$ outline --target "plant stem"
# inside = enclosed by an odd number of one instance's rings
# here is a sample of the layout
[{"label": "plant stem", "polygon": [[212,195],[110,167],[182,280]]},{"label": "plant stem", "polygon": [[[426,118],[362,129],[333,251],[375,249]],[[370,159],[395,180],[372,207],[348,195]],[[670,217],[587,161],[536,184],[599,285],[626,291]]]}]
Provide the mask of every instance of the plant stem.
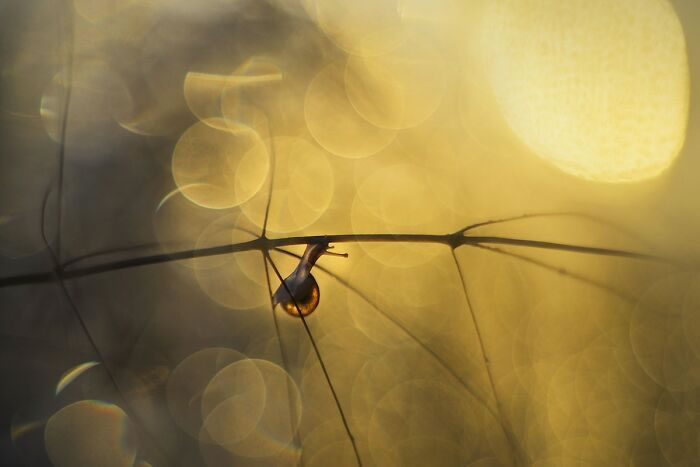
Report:
[{"label": "plant stem", "polygon": [[680,266],[677,262],[663,257],[631,251],[543,241],[495,236],[468,236],[458,232],[451,234],[341,234],[321,236],[297,236],[273,239],[261,237],[250,241],[211,247],[183,250],[175,252],[144,256],[67,270],[59,268],[53,271],[9,277],[0,279],[0,288],[26,284],[50,282],[59,279],[72,279],[107,272],[141,266],[247,251],[257,250],[265,252],[275,248],[294,245],[304,245],[324,240],[336,243],[356,242],[361,243],[383,242],[444,244],[454,248],[465,245],[469,246],[490,245],[506,245],[616,257],[636,259],[670,264]]}]

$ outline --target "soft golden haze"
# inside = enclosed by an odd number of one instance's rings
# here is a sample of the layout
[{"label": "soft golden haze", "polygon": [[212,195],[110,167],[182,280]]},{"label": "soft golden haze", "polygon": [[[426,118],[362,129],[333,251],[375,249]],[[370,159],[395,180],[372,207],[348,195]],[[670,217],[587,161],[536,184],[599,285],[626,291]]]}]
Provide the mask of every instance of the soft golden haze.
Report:
[{"label": "soft golden haze", "polygon": [[[700,465],[700,138],[698,93],[691,92],[700,73],[700,3],[696,0],[67,0],[63,2],[1,1],[0,145],[0,464],[32,466],[375,467],[653,467]],[[331,245],[347,259],[318,253]],[[284,284],[300,292],[289,300]]]},{"label": "soft golden haze", "polygon": [[477,46],[494,93],[508,123],[525,144],[537,154],[568,173],[592,180],[609,182],[636,181],[656,176],[671,165],[684,143],[689,101],[689,78],[684,33],[675,12],[666,0],[631,1],[578,1],[562,2],[545,0],[525,1],[515,0],[488,4],[481,20],[481,37]]}]

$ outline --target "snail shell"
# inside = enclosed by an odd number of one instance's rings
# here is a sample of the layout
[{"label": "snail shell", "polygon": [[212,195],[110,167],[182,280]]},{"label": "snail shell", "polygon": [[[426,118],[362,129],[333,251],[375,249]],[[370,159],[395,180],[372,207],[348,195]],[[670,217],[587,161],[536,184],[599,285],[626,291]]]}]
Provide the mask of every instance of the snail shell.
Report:
[{"label": "snail shell", "polygon": [[273,296],[273,307],[279,304],[285,312],[296,317],[307,316],[317,308],[320,300],[320,289],[311,271],[317,260],[324,254],[347,257],[347,254],[339,254],[326,251],[330,248],[328,242],[325,238],[320,242],[307,245],[305,252],[296,268],[280,285]]},{"label": "snail shell", "polygon": [[[299,310],[303,316],[307,316],[316,309],[320,300],[320,289],[313,275],[309,273],[303,278],[295,277],[294,273],[285,279],[286,288],[282,284],[277,290],[273,298],[273,305],[279,304],[285,312],[296,317],[300,317]],[[288,293],[287,288],[291,291],[292,296]]]}]

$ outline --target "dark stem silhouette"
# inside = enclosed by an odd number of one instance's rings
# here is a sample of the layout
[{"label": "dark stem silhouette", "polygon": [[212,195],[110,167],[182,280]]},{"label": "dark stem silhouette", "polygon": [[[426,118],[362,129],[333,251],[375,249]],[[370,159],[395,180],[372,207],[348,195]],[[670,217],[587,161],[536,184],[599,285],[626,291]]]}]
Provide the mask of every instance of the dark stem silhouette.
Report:
[{"label": "dark stem silhouette", "polygon": [[272,267],[276,275],[293,301],[305,330],[309,338],[325,378],[334,400],[346,432],[352,447],[359,467],[363,466],[359,453],[354,436],[353,436],[343,409],[325,365],[319,350],[304,316],[293,294],[288,288],[284,279],[267,251],[263,254]]}]

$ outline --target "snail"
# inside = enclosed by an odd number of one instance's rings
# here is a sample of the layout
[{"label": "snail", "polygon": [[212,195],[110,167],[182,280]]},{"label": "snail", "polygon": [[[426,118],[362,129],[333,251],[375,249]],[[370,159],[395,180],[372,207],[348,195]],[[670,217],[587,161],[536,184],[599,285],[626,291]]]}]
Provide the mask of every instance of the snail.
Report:
[{"label": "snail", "polygon": [[336,253],[328,251],[333,248],[326,238],[318,242],[308,244],[300,261],[295,269],[276,290],[273,296],[273,307],[279,304],[285,312],[296,317],[303,316],[307,316],[317,308],[320,298],[320,289],[311,271],[317,260],[324,254],[335,256],[348,257],[347,253]]}]

